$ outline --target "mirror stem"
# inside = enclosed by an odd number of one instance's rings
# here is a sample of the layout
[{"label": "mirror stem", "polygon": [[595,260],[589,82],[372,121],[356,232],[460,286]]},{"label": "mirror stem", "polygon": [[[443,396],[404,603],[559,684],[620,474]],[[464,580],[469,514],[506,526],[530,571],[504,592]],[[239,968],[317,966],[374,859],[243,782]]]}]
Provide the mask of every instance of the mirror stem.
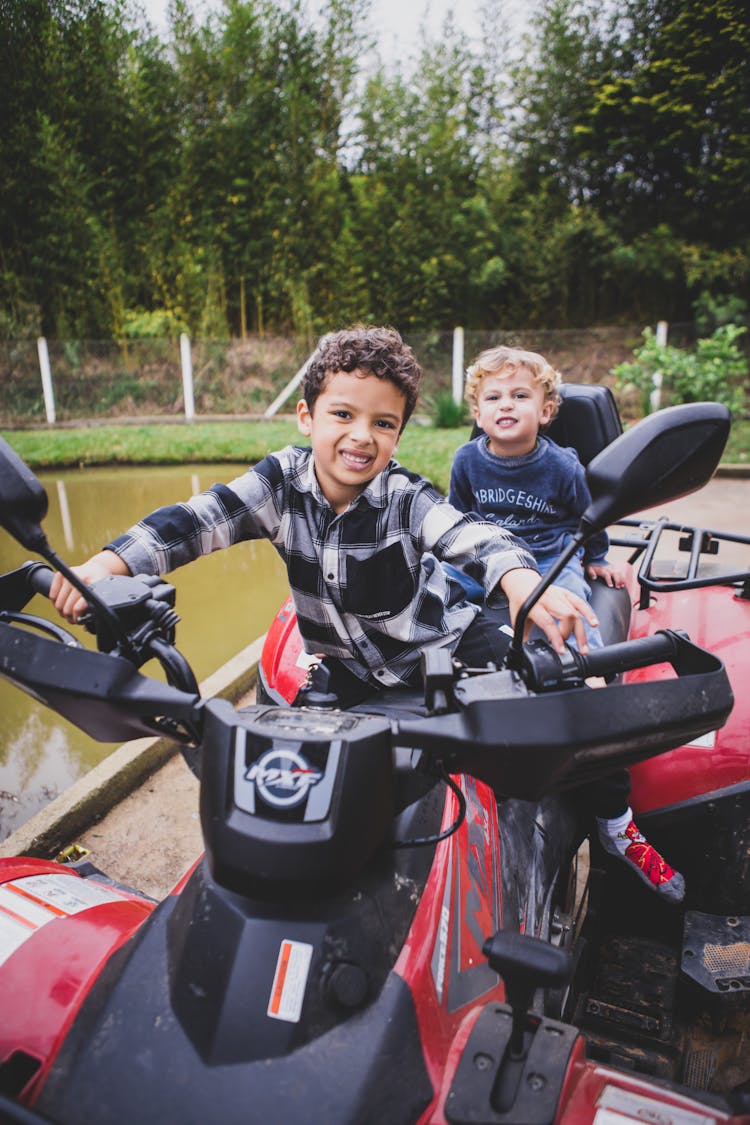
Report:
[{"label": "mirror stem", "polygon": [[513,638],[505,659],[506,666],[512,669],[520,669],[522,661],[524,630],[529,613],[544,593],[587,539],[588,535],[580,527],[556,561],[522,605],[515,622]]}]

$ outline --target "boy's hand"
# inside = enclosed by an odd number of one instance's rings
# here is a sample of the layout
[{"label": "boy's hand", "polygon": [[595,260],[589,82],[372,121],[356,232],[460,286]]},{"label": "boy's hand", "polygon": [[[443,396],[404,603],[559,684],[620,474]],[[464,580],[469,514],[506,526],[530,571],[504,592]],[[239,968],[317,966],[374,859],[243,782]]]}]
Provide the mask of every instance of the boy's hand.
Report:
[{"label": "boy's hand", "polygon": [[[49,596],[58,612],[67,620],[75,624],[88,607],[86,601],[74,586],[58,572],[54,576],[51,584]],[[130,570],[121,558],[112,551],[103,551],[91,557],[87,562],[71,569],[88,585],[111,575],[130,575]]]},{"label": "boy's hand", "polygon": [[619,567],[606,563],[602,564],[590,564],[585,567],[586,576],[593,579],[598,578],[602,580],[610,587],[621,588],[626,585],[627,577],[626,567]]},{"label": "boy's hand", "polygon": [[[559,586],[551,584],[530,612],[524,630],[524,640],[535,623],[545,634],[557,653],[565,652],[565,639],[573,632],[578,650],[583,653],[588,652],[588,645],[583,618],[593,627],[598,626],[598,620],[591,607],[583,599]],[[509,601],[511,620],[514,624],[522,604],[540,582],[540,575],[532,569],[519,568],[506,572],[500,583]]]}]

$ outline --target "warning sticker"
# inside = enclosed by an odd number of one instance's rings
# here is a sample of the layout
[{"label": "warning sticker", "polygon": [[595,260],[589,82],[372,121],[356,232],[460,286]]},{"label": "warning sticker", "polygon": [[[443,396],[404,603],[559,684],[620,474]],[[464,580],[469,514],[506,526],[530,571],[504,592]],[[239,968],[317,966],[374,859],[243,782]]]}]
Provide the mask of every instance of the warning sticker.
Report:
[{"label": "warning sticker", "polygon": [[716,1125],[718,1120],[725,1120],[724,1115],[719,1118],[712,1113],[708,1107],[695,1106],[695,1110],[679,1105],[672,1105],[637,1092],[607,1085],[597,1100],[598,1108],[593,1125],[625,1125],[629,1122],[636,1122],[642,1125]]},{"label": "warning sticker", "polygon": [[112,901],[119,901],[121,896],[98,884],[63,874],[50,873],[23,877],[0,885],[0,966],[20,947],[43,926],[57,918],[74,915],[93,906]]},{"label": "warning sticker", "polygon": [[716,731],[713,730],[697,738],[686,744],[689,745],[701,748],[712,749],[716,746]]},{"label": "warning sticker", "polygon": [[309,971],[313,948],[311,944],[284,939],[280,947],[272,989],[267,1010],[267,1016],[289,1022],[299,1022]]}]

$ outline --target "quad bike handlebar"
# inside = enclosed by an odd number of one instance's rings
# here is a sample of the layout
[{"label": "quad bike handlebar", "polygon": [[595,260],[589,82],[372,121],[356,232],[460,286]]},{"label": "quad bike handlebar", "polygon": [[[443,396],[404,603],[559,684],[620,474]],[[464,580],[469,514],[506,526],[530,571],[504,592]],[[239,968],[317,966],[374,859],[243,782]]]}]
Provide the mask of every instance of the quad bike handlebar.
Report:
[{"label": "quad bike handlebar", "polygon": [[[424,673],[428,715],[389,721],[388,741],[421,750],[455,772],[470,772],[503,792],[525,797],[568,786],[692,740],[725,722],[734,701],[722,662],[674,632],[631,641],[584,656],[569,649],[561,660],[544,642],[522,643],[524,621],[555,573],[554,567],[521,607],[505,670],[455,680],[447,653],[432,653]],[[29,589],[43,588],[46,578],[35,563],[0,580],[0,672],[94,736],[108,742],[151,733],[169,733],[184,743],[199,745],[205,737],[206,704],[200,700],[194,674],[174,645],[174,589],[158,577],[111,577],[87,587],[48,544],[40,523],[48,508],[45,490],[11,448],[0,439],[0,523],[15,537],[68,577],[88,601],[99,653],[81,649],[66,631],[32,619],[37,634],[17,628]],[[587,471],[592,501],[558,566],[601,528],[647,505],[697,489],[712,476],[729,433],[729,411],[714,402],[668,408],[648,417],[615,440],[592,461]],[[614,677],[629,669],[666,661],[673,665],[674,678],[636,684],[617,683],[595,692],[581,686],[588,675]],[[137,669],[154,656],[168,675],[166,685],[139,674]]]},{"label": "quad bike handlebar", "polygon": [[[467,673],[442,650],[427,653],[424,668],[425,698],[442,702],[413,716],[391,716],[384,735],[391,746],[407,745],[454,772],[469,772],[504,793],[531,799],[551,788],[566,788],[691,740],[724,723],[732,707],[732,695],[722,662],[678,632],[666,631],[582,655],[569,647],[562,658],[543,640],[525,644],[519,669]],[[118,620],[124,639],[123,650],[93,652],[79,645],[66,629],[18,611],[19,589],[48,591],[51,571],[32,563],[0,579],[0,651],[3,675],[99,740],[127,739],[148,734],[166,734],[189,746],[205,744],[207,703],[201,699],[190,665],[174,646],[173,623],[173,587],[143,576],[101,580],[94,589]],[[582,685],[589,675],[611,678],[629,670],[662,663],[672,664],[674,678],[638,684],[615,684],[595,692]],[[306,708],[285,720],[288,729],[281,737],[315,741],[311,710],[320,715],[319,724],[330,726],[336,712]],[[139,665],[154,657],[166,672],[167,684],[138,673]],[[233,714],[215,711],[211,723],[237,724]],[[262,707],[250,709],[251,720],[265,726]]]}]

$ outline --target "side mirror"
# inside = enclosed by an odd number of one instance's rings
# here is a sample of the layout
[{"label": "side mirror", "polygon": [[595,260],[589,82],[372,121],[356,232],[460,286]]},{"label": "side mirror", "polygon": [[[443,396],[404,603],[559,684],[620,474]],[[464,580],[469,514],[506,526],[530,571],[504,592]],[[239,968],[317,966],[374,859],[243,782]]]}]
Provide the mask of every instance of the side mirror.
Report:
[{"label": "side mirror", "polygon": [[644,418],[616,439],[591,461],[586,472],[592,501],[580,521],[587,534],[592,530],[603,528],[632,513],[688,494],[700,488],[710,480],[718,465],[730,431],[731,415],[725,406],[712,401],[668,407]]},{"label": "side mirror", "polygon": [[592,501],[580,519],[578,530],[564,551],[520,609],[515,622],[513,640],[505,660],[509,667],[519,667],[522,660],[524,628],[529,612],[582,544],[594,533],[637,511],[689,494],[706,484],[716,470],[729,434],[731,418],[728,408],[714,401],[669,407],[646,417],[616,439],[591,460],[586,470]]},{"label": "side mirror", "polygon": [[7,531],[26,549],[43,554],[47,540],[41,527],[41,522],[47,513],[48,499],[44,488],[28,467],[5,440],[0,437],[0,525]]}]

